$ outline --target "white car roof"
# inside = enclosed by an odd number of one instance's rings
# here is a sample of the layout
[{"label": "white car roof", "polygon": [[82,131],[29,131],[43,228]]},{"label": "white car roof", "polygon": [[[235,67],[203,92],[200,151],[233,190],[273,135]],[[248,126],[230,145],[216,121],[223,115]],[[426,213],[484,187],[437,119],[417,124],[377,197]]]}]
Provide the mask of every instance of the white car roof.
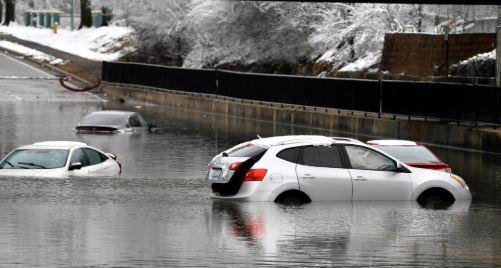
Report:
[{"label": "white car roof", "polygon": [[419,145],[415,142],[406,140],[370,140],[372,141],[367,141],[367,144],[385,146],[415,146]]},{"label": "white car roof", "polygon": [[112,110],[105,110],[103,111],[98,111],[90,113],[92,115],[125,115],[123,116],[127,115],[135,113],[135,112],[128,111]]},{"label": "white car roof", "polygon": [[290,135],[286,136],[280,136],[265,138],[256,139],[249,142],[250,144],[259,145],[267,147],[290,144],[317,145],[329,145],[333,143],[363,143],[357,140],[348,138],[332,137],[323,136],[317,135]]},{"label": "white car roof", "polygon": [[67,150],[71,149],[75,147],[83,147],[88,145],[86,143],[70,141],[46,141],[44,142],[38,142],[30,145],[26,145],[19,148],[20,149],[63,149]]}]

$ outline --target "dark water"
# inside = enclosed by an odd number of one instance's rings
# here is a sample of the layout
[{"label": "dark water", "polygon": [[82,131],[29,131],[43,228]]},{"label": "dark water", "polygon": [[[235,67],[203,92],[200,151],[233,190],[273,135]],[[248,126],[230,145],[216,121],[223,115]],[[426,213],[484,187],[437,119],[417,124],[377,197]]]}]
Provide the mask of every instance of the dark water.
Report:
[{"label": "dark water", "polygon": [[[138,110],[162,127],[158,132],[120,135],[77,135],[71,131],[82,115],[105,108],[117,108],[118,104],[42,103],[4,102],[0,104],[0,155],[4,155],[17,146],[44,140],[79,140],[117,154],[124,167],[123,175],[117,178],[59,179],[0,179],[0,266],[63,266],[135,267],[182,266],[242,267],[249,266],[415,266],[490,267],[501,266],[501,163],[501,156],[439,148],[432,149],[469,183],[473,196],[472,203],[457,202],[448,210],[427,210],[412,202],[356,202],[314,203],[298,207],[289,207],[265,203],[224,203],[209,200],[209,186],[203,180],[208,162],[213,155],[235,144],[255,137],[288,134],[319,134],[345,136],[347,134],[193,112],[142,107]],[[369,137],[357,136],[365,141]]]}]

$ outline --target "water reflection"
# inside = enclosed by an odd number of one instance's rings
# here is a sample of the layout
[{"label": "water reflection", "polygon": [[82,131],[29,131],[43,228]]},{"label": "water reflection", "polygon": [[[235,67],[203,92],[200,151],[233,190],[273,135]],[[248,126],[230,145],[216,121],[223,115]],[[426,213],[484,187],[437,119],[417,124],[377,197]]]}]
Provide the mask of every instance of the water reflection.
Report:
[{"label": "water reflection", "polygon": [[[295,265],[313,263],[320,265],[330,265],[342,263],[365,265],[361,260],[376,258],[380,264],[419,264],[428,260],[435,265],[446,265],[448,261],[461,262],[466,261],[455,254],[455,250],[465,250],[470,247],[484,248],[487,244],[468,245],[460,244],[458,239],[468,228],[469,201],[457,202],[446,211],[438,211],[423,209],[415,202],[345,202],[325,203],[321,202],[295,207],[282,206],[272,203],[243,203],[212,201],[209,229],[224,250],[237,250],[241,254],[247,254],[252,251],[257,251],[267,261],[272,263],[283,257]],[[311,260],[307,256],[326,256],[325,258]],[[453,238],[450,234],[456,234]]]}]

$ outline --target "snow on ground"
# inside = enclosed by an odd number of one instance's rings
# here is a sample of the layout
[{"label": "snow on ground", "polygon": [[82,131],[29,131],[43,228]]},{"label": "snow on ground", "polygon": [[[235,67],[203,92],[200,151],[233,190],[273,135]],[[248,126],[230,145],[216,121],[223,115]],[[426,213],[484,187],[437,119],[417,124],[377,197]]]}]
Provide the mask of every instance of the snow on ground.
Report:
[{"label": "snow on ground", "polygon": [[32,58],[36,60],[47,62],[48,62],[53,65],[59,64],[63,63],[63,60],[55,57],[34,49],[29,48],[13,42],[2,40],[0,40],[0,47]]},{"label": "snow on ground", "polygon": [[59,29],[57,34],[54,34],[51,29],[39,28],[22,26],[18,24],[12,24],[9,26],[0,26],[0,32],[12,35],[20,39],[30,41],[85,58],[98,61],[114,61],[127,54],[134,51],[133,35],[134,31],[132,28],[115,26],[102,27],[98,28],[86,28],[76,31],[72,31],[65,29]]},{"label": "snow on ground", "polygon": [[472,62],[476,62],[488,60],[496,60],[496,50],[494,49],[493,51],[485,53],[479,54],[468,59],[460,62],[459,64],[467,64]]},{"label": "snow on ground", "polygon": [[464,76],[490,77],[495,76],[496,50],[485,53],[479,54],[470,58],[451,65],[449,70],[451,75]]},{"label": "snow on ground", "polygon": [[341,72],[347,72],[364,71],[369,69],[379,64],[381,59],[381,53],[373,53],[371,52],[365,57],[348,64],[339,70]]}]

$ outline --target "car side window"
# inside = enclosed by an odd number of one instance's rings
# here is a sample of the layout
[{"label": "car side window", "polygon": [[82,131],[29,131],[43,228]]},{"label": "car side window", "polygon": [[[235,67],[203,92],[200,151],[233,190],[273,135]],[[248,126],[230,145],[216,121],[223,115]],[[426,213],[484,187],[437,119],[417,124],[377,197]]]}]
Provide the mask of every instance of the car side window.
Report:
[{"label": "car side window", "polygon": [[298,161],[299,154],[300,150],[300,147],[294,147],[292,148],[288,148],[281,151],[277,154],[277,157],[284,160],[294,163],[297,163]]},{"label": "car side window", "polygon": [[100,153],[92,149],[86,148],[84,150],[90,162],[90,165],[94,165],[99,164],[105,161],[105,157]]},{"label": "car side window", "polygon": [[89,164],[88,160],[84,154],[82,149],[75,149],[73,153],[70,161],[70,165],[76,163],[80,162],[82,165],[82,167],[88,166]]},{"label": "car side window", "polygon": [[357,146],[349,146],[349,145],[345,147],[352,168],[355,169],[369,170],[384,171],[391,171],[396,170],[396,163],[391,159],[375,151],[368,148]]},{"label": "car side window", "polygon": [[129,123],[130,127],[142,127],[141,121],[138,119],[136,115],[132,115],[129,119]]},{"label": "car side window", "polygon": [[148,125],[146,121],[141,115],[137,114],[136,115],[137,119],[139,120],[142,127],[147,127],[147,125]]},{"label": "car side window", "polygon": [[303,147],[301,155],[301,164],[309,166],[321,167],[336,168],[341,168],[343,167],[339,150],[338,146],[333,145],[329,146],[309,146]]}]

